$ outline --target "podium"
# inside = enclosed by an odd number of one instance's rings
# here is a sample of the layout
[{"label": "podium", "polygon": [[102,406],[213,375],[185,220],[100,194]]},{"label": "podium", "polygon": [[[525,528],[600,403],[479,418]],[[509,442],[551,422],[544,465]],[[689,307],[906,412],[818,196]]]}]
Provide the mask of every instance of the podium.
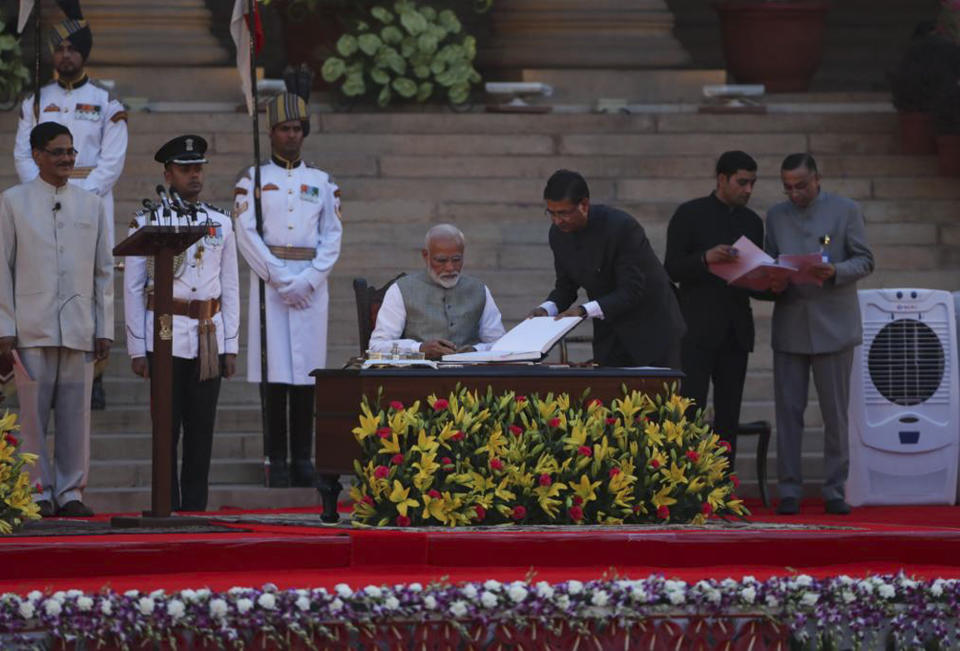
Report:
[{"label": "podium", "polygon": [[169,526],[171,511],[171,464],[176,462],[172,455],[171,443],[172,425],[171,403],[172,383],[173,295],[173,258],[208,233],[207,226],[185,225],[149,225],[142,227],[114,247],[113,256],[132,256],[153,257],[155,261],[154,286],[154,318],[153,357],[150,369],[151,393],[152,451],[151,511],[144,513],[145,518],[114,518],[114,526],[144,526],[149,524],[148,519],[162,519],[163,526]]}]

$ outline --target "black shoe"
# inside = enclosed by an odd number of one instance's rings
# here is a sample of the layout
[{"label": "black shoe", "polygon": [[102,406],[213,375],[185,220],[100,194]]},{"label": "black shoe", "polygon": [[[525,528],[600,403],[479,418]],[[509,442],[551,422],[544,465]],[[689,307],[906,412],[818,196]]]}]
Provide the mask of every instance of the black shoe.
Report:
[{"label": "black shoe", "polygon": [[105,393],[102,380],[101,378],[97,378],[93,383],[91,392],[90,405],[92,410],[104,410],[106,406]]},{"label": "black shoe", "polygon": [[41,517],[46,518],[55,517],[56,511],[52,501],[48,500],[40,500],[36,502],[39,509],[39,513]]},{"label": "black shoe", "polygon": [[316,470],[312,462],[308,460],[301,460],[294,460],[292,464],[292,478],[290,484],[295,487],[316,487],[317,483],[317,475]]},{"label": "black shoe", "polygon": [[270,466],[268,486],[272,488],[286,488],[290,486],[290,472],[286,462],[271,462]]},{"label": "black shoe", "polygon": [[89,507],[79,500],[72,500],[60,506],[57,512],[57,517],[90,517],[94,516],[94,512]]},{"label": "black shoe", "polygon": [[827,500],[825,504],[825,512],[829,514],[842,515],[846,515],[851,512],[851,508],[849,504],[845,502],[845,500],[841,498],[834,498],[836,499]]},{"label": "black shoe", "polygon": [[781,499],[776,512],[781,515],[791,515],[798,514],[800,510],[800,503],[798,499],[790,497],[786,497]]}]

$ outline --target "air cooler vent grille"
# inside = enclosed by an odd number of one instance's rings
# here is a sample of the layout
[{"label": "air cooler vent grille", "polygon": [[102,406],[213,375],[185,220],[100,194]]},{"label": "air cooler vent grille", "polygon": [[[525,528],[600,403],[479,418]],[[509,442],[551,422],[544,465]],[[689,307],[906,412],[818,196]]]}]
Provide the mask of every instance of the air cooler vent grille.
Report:
[{"label": "air cooler vent grille", "polygon": [[944,378],[945,366],[945,352],[937,333],[925,323],[912,319],[903,319],[890,322],[883,326],[870,341],[867,368],[870,379],[878,392],[888,401],[903,406],[916,405],[927,401],[936,393]]}]

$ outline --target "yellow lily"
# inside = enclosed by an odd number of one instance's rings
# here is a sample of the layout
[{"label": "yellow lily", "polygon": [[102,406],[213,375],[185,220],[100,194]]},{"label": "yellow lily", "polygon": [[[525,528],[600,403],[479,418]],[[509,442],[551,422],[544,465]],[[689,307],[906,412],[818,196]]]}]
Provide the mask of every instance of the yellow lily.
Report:
[{"label": "yellow lily", "polygon": [[665,479],[673,486],[687,482],[683,469],[674,461],[671,464],[670,468],[661,468],[660,472],[664,475]]},{"label": "yellow lily", "polygon": [[650,422],[645,425],[644,432],[648,445],[652,445],[658,447],[662,445],[664,438],[659,424],[655,422]]},{"label": "yellow lily", "polygon": [[419,502],[415,499],[409,498],[409,488],[405,488],[398,480],[394,480],[393,489],[389,496],[389,500],[396,504],[396,508],[399,515],[406,516],[408,507],[415,507],[419,506]]},{"label": "yellow lily", "polygon": [[669,506],[677,503],[677,500],[669,495],[672,489],[670,486],[665,486],[651,498],[651,502],[655,508],[659,508],[661,506]]},{"label": "yellow lily", "polygon": [[595,489],[601,485],[601,481],[591,482],[587,474],[582,474],[579,483],[571,483],[570,487],[576,495],[582,498],[584,502],[584,505],[596,499]]},{"label": "yellow lily", "polygon": [[561,482],[557,482],[547,486],[537,486],[533,491],[537,497],[538,503],[543,511],[552,518],[556,518],[559,512],[559,508],[562,503],[559,499],[555,499],[559,496],[560,491],[566,488],[565,484]]},{"label": "yellow lily", "polygon": [[360,425],[351,430],[358,442],[364,441],[367,437],[374,434],[380,425],[380,418],[379,414],[373,415],[368,404],[365,401],[361,406],[361,413],[359,417]]}]

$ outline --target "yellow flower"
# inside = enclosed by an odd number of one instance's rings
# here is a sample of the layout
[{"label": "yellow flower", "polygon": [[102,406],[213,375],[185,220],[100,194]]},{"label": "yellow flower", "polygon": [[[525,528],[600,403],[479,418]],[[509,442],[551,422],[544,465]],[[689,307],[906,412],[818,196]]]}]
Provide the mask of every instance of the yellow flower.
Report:
[{"label": "yellow flower", "polygon": [[661,506],[669,506],[674,504],[678,501],[669,495],[672,489],[672,486],[665,486],[651,498],[651,502],[655,508],[659,508]]},{"label": "yellow flower", "polygon": [[663,429],[668,443],[674,443],[679,446],[683,444],[685,436],[685,432],[684,423],[676,423],[669,420],[663,423]]},{"label": "yellow flower", "polygon": [[397,511],[399,515],[406,516],[408,507],[418,507],[420,503],[416,500],[408,497],[410,488],[404,488],[398,480],[394,480],[393,485],[393,489],[389,496],[390,501],[395,503]]},{"label": "yellow flower", "polygon": [[697,476],[689,480],[686,490],[689,493],[697,493],[707,486],[705,479],[701,476]]},{"label": "yellow flower", "polygon": [[17,414],[7,410],[2,418],[0,418],[0,432],[6,433],[8,432],[17,431],[21,428],[17,423]]},{"label": "yellow flower", "polygon": [[726,501],[726,506],[732,511],[736,514],[743,515],[747,513],[742,500],[738,499]]},{"label": "yellow flower", "polygon": [[421,452],[427,454],[434,453],[438,449],[440,444],[436,437],[427,435],[426,430],[421,428],[418,435],[418,441],[416,445],[411,448],[411,452]]},{"label": "yellow flower", "polygon": [[683,470],[674,460],[669,469],[664,467],[660,471],[671,486],[688,482],[687,481]]},{"label": "yellow flower", "polygon": [[659,447],[663,444],[663,435],[659,424],[655,422],[648,422],[645,427],[644,431],[648,444]]},{"label": "yellow flower", "polygon": [[509,482],[509,478],[504,478],[497,486],[495,493],[495,497],[508,502],[512,501],[516,499],[516,494],[507,488]]},{"label": "yellow flower", "polygon": [[421,517],[425,520],[432,518],[443,524],[447,523],[448,519],[443,498],[434,498],[426,493],[422,495],[424,507]]},{"label": "yellow flower", "polygon": [[352,430],[358,442],[362,442],[369,436],[375,433],[379,426],[380,422],[380,418],[379,414],[373,415],[368,404],[364,401],[361,406],[361,413],[359,417],[360,425]]},{"label": "yellow flower", "polygon": [[679,414],[684,414],[689,406],[693,403],[691,400],[683,397],[678,394],[674,393],[670,398],[667,404],[671,409],[678,410]]},{"label": "yellow flower", "polygon": [[429,454],[421,453],[421,459],[411,465],[419,471],[414,475],[413,481],[414,485],[421,491],[425,491],[429,489],[435,478],[437,470],[440,468],[440,464],[435,461],[435,454]]},{"label": "yellow flower", "polygon": [[491,458],[496,457],[501,457],[505,455],[507,447],[507,441],[499,423],[490,432],[487,444],[477,449],[475,453],[480,454],[485,452],[489,454]]},{"label": "yellow flower", "polygon": [[574,492],[575,494],[583,499],[584,505],[596,499],[595,489],[601,485],[601,481],[591,482],[587,474],[582,474],[579,483],[570,483],[570,487]]},{"label": "yellow flower", "polygon": [[559,471],[559,465],[555,457],[554,457],[548,453],[543,453],[539,458],[533,472],[539,475],[542,474],[553,474]]},{"label": "yellow flower", "polygon": [[401,449],[396,431],[391,431],[391,434],[389,438],[384,438],[380,439],[381,445],[379,452],[387,454],[399,454]]},{"label": "yellow flower", "polygon": [[556,518],[558,514],[561,501],[556,499],[559,495],[560,491],[566,488],[565,484],[561,482],[557,482],[546,486],[538,486],[532,491],[537,495],[538,503],[543,511],[548,514],[551,518]]}]

